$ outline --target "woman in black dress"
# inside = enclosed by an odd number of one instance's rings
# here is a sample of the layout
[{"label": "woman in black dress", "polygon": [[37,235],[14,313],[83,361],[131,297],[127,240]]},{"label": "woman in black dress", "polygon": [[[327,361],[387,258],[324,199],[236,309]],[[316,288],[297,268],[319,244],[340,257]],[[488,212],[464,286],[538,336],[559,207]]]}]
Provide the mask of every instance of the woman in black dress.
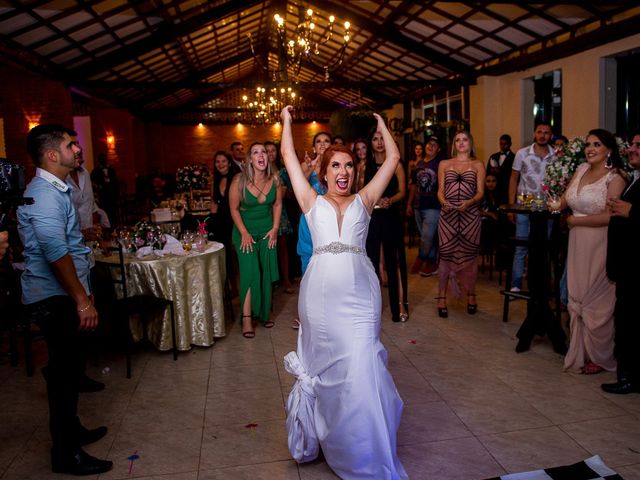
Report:
[{"label": "woman in black dress", "polygon": [[[389,183],[381,198],[374,208],[371,219],[366,244],[367,254],[371,260],[378,276],[381,275],[379,264],[381,245],[388,279],[389,303],[393,322],[408,321],[409,315],[407,284],[407,270],[404,246],[404,221],[403,214],[404,210],[402,204],[406,194],[406,187],[404,166],[399,162],[394,176]],[[375,132],[369,142],[370,147],[367,152],[367,163],[365,169],[365,185],[371,180],[386,157],[385,145],[381,133]]]}]

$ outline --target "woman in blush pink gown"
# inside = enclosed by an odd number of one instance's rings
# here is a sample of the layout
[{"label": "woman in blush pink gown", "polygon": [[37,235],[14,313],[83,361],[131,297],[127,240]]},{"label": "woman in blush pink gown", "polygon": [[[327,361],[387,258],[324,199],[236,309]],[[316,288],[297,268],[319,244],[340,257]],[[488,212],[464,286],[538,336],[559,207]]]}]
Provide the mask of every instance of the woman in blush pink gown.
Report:
[{"label": "woman in blush pink gown", "polygon": [[610,215],[606,206],[607,198],[620,196],[625,186],[625,180],[620,171],[621,161],[614,136],[605,130],[597,129],[589,132],[585,146],[586,162],[578,167],[562,200],[562,207],[571,207],[572,213],[566,221],[570,227],[567,266],[569,299],[568,308],[570,315],[570,344],[564,363],[564,369],[581,371],[586,374],[594,374],[603,370],[616,371],[616,362],[613,354],[615,286],[606,276],[607,231]]}]

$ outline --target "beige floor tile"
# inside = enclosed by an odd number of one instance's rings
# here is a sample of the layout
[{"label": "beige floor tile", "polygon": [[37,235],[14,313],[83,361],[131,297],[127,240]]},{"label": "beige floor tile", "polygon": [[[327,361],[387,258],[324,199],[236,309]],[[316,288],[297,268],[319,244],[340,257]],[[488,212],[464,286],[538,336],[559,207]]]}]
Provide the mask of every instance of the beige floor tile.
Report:
[{"label": "beige floor tile", "polygon": [[448,404],[465,425],[476,435],[506,432],[528,428],[551,426],[551,421],[532,406],[522,397],[518,394],[506,392],[482,392],[484,393],[472,396],[461,396],[452,400],[447,399]]},{"label": "beige floor tile", "polygon": [[607,398],[599,391],[585,386],[572,384],[549,389],[542,383],[541,388],[526,394],[527,401],[556,424],[562,424],[594,419],[611,417],[623,415],[627,413],[624,409],[618,406]]},{"label": "beige floor tile", "polygon": [[530,429],[500,434],[477,437],[496,460],[510,473],[520,472],[555,466],[571,464],[592,456],[561,429],[555,426],[535,429]]},{"label": "beige floor tile", "polygon": [[255,427],[248,424],[240,424],[220,426],[205,428],[202,442],[200,468],[202,470],[211,470],[219,468],[290,460],[291,458],[288,450],[285,423],[281,420],[259,422]]},{"label": "beige floor tile", "polygon": [[205,395],[161,396],[151,392],[142,392],[134,395],[123,417],[120,429],[120,435],[125,435],[129,433],[144,433],[163,432],[184,429],[203,428],[206,397]]},{"label": "beige floor tile", "polygon": [[[114,469],[100,477],[106,479],[116,479],[171,474],[186,473],[198,470],[202,437],[202,428],[197,429],[186,429],[154,433],[132,432],[121,433],[117,436],[109,453],[108,458],[114,462]],[[129,474],[130,462],[127,458],[136,453],[140,457],[132,463],[132,475]]]},{"label": "beige floor tile", "polygon": [[226,468],[214,470],[202,470],[199,475],[198,480],[288,480],[299,480],[299,476],[297,464],[292,461],[284,461]]},{"label": "beige floor tile", "polygon": [[135,395],[141,394],[154,395],[158,397],[176,397],[206,395],[210,373],[209,368],[205,369],[182,371],[162,372],[147,370],[140,379],[136,388]]},{"label": "beige floor tile", "polygon": [[627,465],[640,463],[640,420],[635,416],[624,416],[560,425],[560,428],[564,431],[586,450],[593,454],[598,454],[608,466],[615,469],[619,465]]},{"label": "beige floor tile", "polygon": [[285,420],[285,408],[281,390],[277,388],[269,389],[255,389],[231,392],[225,392],[209,395],[206,402],[205,426],[213,428],[217,425],[226,425],[242,423],[258,423],[269,420]]},{"label": "beige floor tile", "polygon": [[[198,472],[193,470],[192,472],[188,472],[172,474],[162,475],[156,475],[140,477],[134,477],[138,480],[198,480]],[[103,478],[102,476],[98,478]]]},{"label": "beige floor tile", "polygon": [[271,363],[262,365],[241,366],[214,368],[211,369],[211,374],[209,378],[209,394],[227,391],[238,391],[242,390],[267,388],[271,387],[279,381],[277,369],[275,363]]},{"label": "beige floor tile", "polygon": [[622,476],[626,480],[640,480],[640,463],[635,465],[621,466],[615,468],[616,472]]},{"label": "beige floor tile", "polygon": [[315,460],[315,461],[299,465],[298,469],[299,469],[300,480],[335,480],[340,478],[333,472],[324,459]]},{"label": "beige floor tile", "polygon": [[410,478],[429,480],[478,480],[504,474],[504,470],[492,457],[476,438],[464,438],[403,446],[398,449],[399,456]]},{"label": "beige floor tile", "polygon": [[443,402],[438,401],[422,404],[405,405],[403,412],[402,419],[398,434],[398,445],[405,445],[456,438],[467,437],[472,435],[462,422],[451,409]]}]

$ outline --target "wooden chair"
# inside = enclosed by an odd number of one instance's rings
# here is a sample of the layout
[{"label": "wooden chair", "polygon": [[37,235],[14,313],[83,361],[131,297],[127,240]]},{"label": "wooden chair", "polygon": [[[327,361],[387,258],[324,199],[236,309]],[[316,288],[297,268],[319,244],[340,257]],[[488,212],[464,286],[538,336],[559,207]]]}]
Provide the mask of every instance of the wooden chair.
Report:
[{"label": "wooden chair", "polygon": [[128,295],[126,276],[126,266],[124,260],[124,255],[122,246],[117,242],[117,246],[110,249],[114,252],[118,253],[118,263],[108,263],[110,269],[115,270],[115,275],[111,275],[111,279],[114,284],[122,286],[122,296],[116,299],[117,322],[126,322],[121,326],[125,337],[126,377],[131,379],[131,349],[133,341],[129,327],[129,322],[131,315],[137,314],[142,315],[152,310],[165,310],[168,306],[170,310],[173,360],[177,360],[177,352],[176,329],[174,309],[174,304],[172,300],[147,294]]}]

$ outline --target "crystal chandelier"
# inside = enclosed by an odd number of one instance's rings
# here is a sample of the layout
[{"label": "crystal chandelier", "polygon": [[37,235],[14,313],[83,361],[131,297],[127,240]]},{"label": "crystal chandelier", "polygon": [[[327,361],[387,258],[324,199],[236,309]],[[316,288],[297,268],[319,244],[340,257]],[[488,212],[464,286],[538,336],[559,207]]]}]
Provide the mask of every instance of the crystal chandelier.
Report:
[{"label": "crystal chandelier", "polygon": [[[314,21],[314,12],[312,8],[305,10],[299,6],[298,23],[293,37],[288,37],[285,19],[277,13],[274,16],[278,36],[279,66],[281,72],[289,67],[298,75],[303,59],[324,70],[325,80],[329,81],[329,73],[334,70],[342,63],[346,49],[351,38],[349,21],[343,22],[343,31],[341,36],[335,32],[336,19],[334,15],[329,15],[328,24],[322,27]],[[327,44],[335,37],[341,46],[337,51],[331,52]],[[321,57],[321,47],[324,53]]]},{"label": "crystal chandelier", "polygon": [[252,95],[243,95],[244,120],[253,125],[272,124],[279,122],[279,114],[286,105],[292,105],[298,109],[302,104],[300,96],[293,87],[282,84],[267,88],[260,86],[257,87]]}]

